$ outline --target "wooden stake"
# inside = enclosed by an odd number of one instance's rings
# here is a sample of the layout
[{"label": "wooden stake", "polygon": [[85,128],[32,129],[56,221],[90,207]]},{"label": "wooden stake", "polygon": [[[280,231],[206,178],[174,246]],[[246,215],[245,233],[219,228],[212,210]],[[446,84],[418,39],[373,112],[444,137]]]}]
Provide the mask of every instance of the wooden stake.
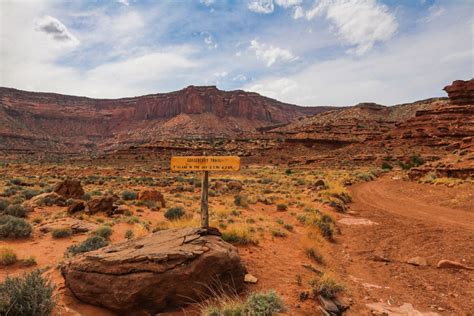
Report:
[{"label": "wooden stake", "polygon": [[209,171],[204,171],[204,174],[202,184],[201,205],[201,227],[206,229],[209,228],[209,224],[208,203],[208,183],[209,185],[208,179]]}]

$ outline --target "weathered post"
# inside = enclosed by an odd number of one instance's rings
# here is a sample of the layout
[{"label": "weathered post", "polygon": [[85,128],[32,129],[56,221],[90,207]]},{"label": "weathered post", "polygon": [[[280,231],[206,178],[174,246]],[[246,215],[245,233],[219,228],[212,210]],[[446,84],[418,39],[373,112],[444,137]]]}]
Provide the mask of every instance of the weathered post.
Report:
[{"label": "weathered post", "polygon": [[209,228],[209,222],[208,203],[208,187],[209,181],[208,177],[209,175],[209,171],[204,171],[203,179],[202,182],[201,203],[201,227],[206,229]]},{"label": "weathered post", "polygon": [[201,228],[209,228],[209,209],[208,198],[209,176],[209,170],[227,172],[240,170],[240,158],[236,156],[175,156],[171,158],[170,167],[172,171],[203,171],[204,173],[202,182],[201,203]]}]

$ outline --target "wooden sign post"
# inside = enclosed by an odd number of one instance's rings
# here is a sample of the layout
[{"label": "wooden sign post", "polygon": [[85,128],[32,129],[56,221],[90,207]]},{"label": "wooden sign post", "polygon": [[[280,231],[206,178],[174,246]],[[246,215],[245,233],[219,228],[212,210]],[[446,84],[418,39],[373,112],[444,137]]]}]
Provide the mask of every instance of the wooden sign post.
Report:
[{"label": "wooden sign post", "polygon": [[236,156],[172,156],[170,165],[172,171],[203,171],[204,173],[202,182],[201,203],[201,228],[209,228],[208,198],[209,171],[240,171],[240,158]]}]

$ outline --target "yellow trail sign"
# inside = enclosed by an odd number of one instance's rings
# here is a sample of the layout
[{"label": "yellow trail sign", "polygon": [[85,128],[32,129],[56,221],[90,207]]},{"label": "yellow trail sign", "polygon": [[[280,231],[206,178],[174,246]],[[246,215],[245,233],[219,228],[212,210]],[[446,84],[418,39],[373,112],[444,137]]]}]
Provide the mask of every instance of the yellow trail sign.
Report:
[{"label": "yellow trail sign", "polygon": [[236,156],[175,156],[171,158],[171,170],[174,171],[240,171],[240,157]]}]

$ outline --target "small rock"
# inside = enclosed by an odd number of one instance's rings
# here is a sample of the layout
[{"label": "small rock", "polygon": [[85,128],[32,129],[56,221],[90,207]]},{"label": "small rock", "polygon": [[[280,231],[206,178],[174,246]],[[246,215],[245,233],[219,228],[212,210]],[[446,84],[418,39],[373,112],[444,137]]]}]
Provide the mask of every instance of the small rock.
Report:
[{"label": "small rock", "polygon": [[162,193],[156,190],[152,190],[146,189],[139,192],[138,197],[139,200],[148,201],[146,200],[152,201],[159,202],[161,203],[161,207],[166,207],[166,203],[164,197]]},{"label": "small rock", "polygon": [[318,295],[318,299],[320,302],[323,309],[330,313],[333,313],[337,315],[340,313],[339,309],[333,301],[333,300],[326,298],[320,295]]},{"label": "small rock", "polygon": [[231,191],[238,191],[242,190],[242,183],[239,181],[229,181],[227,184],[227,188]]},{"label": "small rock", "polygon": [[254,276],[250,274],[246,273],[248,274],[245,274],[244,281],[245,283],[249,283],[256,284],[258,281],[258,279]]},{"label": "small rock", "polygon": [[84,191],[79,180],[69,179],[57,183],[53,191],[58,194],[64,197],[65,198],[80,198],[84,195]]},{"label": "small rock", "polygon": [[416,266],[427,266],[428,264],[426,258],[418,256],[416,257],[414,257],[408,260],[407,263]]},{"label": "small rock", "polygon": [[437,268],[448,268],[461,269],[474,270],[474,267],[470,267],[458,262],[447,260],[440,260],[437,264]]},{"label": "small rock", "polygon": [[115,208],[113,199],[110,195],[105,197],[101,197],[95,198],[88,202],[87,205],[87,213],[92,214],[94,214],[98,212],[104,212],[108,215],[113,215]]},{"label": "small rock", "polygon": [[69,214],[73,214],[84,210],[85,208],[85,203],[82,201],[74,201],[68,206],[67,213]]}]

